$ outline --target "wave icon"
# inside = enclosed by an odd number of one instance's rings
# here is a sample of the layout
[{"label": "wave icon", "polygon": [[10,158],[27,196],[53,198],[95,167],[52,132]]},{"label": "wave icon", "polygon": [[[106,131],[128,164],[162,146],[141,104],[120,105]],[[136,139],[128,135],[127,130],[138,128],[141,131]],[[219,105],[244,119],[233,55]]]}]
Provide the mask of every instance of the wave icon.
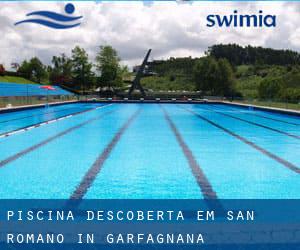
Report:
[{"label": "wave icon", "polygon": [[[36,18],[28,19],[20,21],[14,24],[17,25],[27,23],[33,23],[37,24],[56,29],[67,29],[76,27],[80,25],[81,24],[80,22],[74,23],[77,19],[78,20],[82,18],[82,16],[69,16],[74,13],[75,9],[74,5],[70,3],[68,3],[65,7],[65,11],[67,15],[60,14],[55,12],[47,11],[37,11],[29,13],[25,16],[39,16]],[[38,17],[43,17],[47,19],[42,19]]]}]

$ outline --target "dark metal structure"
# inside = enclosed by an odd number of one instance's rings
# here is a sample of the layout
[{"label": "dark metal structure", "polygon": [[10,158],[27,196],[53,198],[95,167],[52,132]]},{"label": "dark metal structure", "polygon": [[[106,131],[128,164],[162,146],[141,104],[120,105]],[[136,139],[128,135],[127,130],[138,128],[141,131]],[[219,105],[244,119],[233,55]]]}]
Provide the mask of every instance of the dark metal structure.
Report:
[{"label": "dark metal structure", "polygon": [[143,88],[140,83],[140,80],[144,72],[145,68],[146,65],[151,52],[151,49],[149,49],[145,57],[141,66],[140,66],[134,79],[128,93],[128,96],[131,97],[132,92],[136,89],[138,89],[141,93],[143,97],[147,96]]}]

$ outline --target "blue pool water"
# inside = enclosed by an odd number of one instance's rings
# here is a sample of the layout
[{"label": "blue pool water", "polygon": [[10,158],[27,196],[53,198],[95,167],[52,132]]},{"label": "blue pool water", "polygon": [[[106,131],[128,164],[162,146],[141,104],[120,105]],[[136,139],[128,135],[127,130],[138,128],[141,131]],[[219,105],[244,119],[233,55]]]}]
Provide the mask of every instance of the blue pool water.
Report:
[{"label": "blue pool water", "polygon": [[[0,134],[9,136],[0,136],[0,198],[58,198],[62,199],[115,198],[232,198],[236,199],[265,198],[300,198],[300,156],[300,117],[263,111],[251,110],[230,105],[209,104],[103,104],[81,103],[57,106],[0,114]],[[47,121],[54,121],[47,124],[24,131],[18,131]],[[11,130],[19,133],[10,134]]]},{"label": "blue pool water", "polygon": [[85,105],[75,103],[75,104],[51,106],[44,108],[38,108],[34,109],[8,113],[0,114],[0,135],[4,134],[8,132],[31,126],[37,124],[53,120],[62,117],[76,113],[83,112],[94,108],[94,106],[89,104],[83,104]]}]

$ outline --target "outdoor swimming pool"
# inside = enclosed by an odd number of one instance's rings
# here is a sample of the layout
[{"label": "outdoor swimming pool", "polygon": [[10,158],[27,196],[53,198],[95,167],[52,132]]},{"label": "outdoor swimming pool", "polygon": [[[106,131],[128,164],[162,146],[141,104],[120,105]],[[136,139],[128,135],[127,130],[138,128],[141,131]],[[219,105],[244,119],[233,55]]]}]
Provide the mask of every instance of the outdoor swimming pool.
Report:
[{"label": "outdoor swimming pool", "polygon": [[[220,199],[231,198],[235,199],[266,198],[300,198],[300,118],[295,116],[248,109],[227,105],[217,104],[109,104],[78,103],[6,113],[0,114],[0,198],[57,198],[61,199],[136,198],[197,198]],[[35,127],[36,123],[44,126]]]}]

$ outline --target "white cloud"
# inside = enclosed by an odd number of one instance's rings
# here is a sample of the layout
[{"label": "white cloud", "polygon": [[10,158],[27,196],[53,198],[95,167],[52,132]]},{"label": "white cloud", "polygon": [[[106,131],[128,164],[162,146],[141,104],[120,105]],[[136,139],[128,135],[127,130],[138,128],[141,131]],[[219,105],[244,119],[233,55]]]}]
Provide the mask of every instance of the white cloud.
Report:
[{"label": "white cloud", "polygon": [[[157,59],[166,58],[172,56],[199,56],[203,55],[208,46],[218,43],[238,43],[244,45],[250,44],[252,45],[300,50],[299,19],[299,3],[292,3],[268,2],[264,3],[196,2],[184,4],[180,4],[173,2],[152,2],[147,4],[140,2],[82,2],[76,3],[76,15],[84,15],[81,27],[67,30],[55,30],[32,24],[14,26],[15,22],[24,19],[27,13],[36,10],[49,10],[63,13],[65,3],[35,2],[18,3],[12,2],[0,2],[0,31],[2,35],[0,42],[0,63],[4,63],[8,68],[11,62],[19,62],[34,56],[40,57],[44,63],[50,63],[52,55],[63,53],[70,55],[71,50],[76,44],[85,48],[93,60],[98,46],[104,44],[110,44],[118,50],[123,61],[131,65],[139,63],[148,48],[153,48],[152,58]],[[266,14],[277,14],[277,28],[206,28],[206,15],[211,14],[232,14],[233,10],[237,10],[241,13],[257,13],[261,9]]]}]

